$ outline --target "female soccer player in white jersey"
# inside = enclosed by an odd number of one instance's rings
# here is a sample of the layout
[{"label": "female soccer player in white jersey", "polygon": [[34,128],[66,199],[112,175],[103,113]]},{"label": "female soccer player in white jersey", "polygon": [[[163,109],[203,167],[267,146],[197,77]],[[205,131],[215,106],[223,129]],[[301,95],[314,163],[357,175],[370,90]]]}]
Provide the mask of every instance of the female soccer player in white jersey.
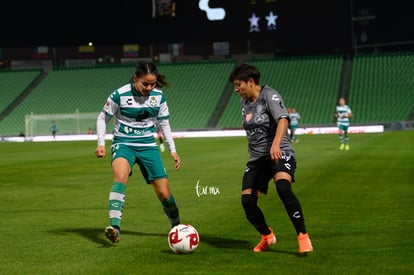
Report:
[{"label": "female soccer player in white jersey", "polygon": [[291,142],[298,143],[299,139],[296,134],[296,131],[299,125],[299,121],[301,120],[301,116],[300,115],[297,111],[295,107],[292,107],[290,112],[287,113],[289,113],[290,125],[289,123],[290,133],[290,138]]},{"label": "female soccer player in white jersey", "polygon": [[117,243],[120,239],[120,228],[128,180],[132,173],[133,165],[138,165],[147,184],[151,184],[172,226],[180,223],[179,211],[169,187],[168,177],[154,135],[157,124],[159,126],[172,157],[175,162],[175,168],[179,171],[181,164],[180,158],[177,153],[169,122],[169,111],[166,98],[160,88],[168,85],[164,75],[159,74],[156,65],[151,62],[141,62],[137,65],[132,81],[115,90],[107,99],[105,104],[97,119],[97,129],[98,143],[95,153],[98,158],[102,158],[106,156],[105,145],[106,124],[111,118],[115,119],[114,124],[112,144],[111,148],[113,180],[112,187],[109,193],[109,224],[104,231],[104,235],[113,243]]},{"label": "female soccer player in white jersey", "polygon": [[259,86],[260,72],[254,65],[242,64],[234,69],[228,80],[233,83],[235,90],[241,98],[242,124],[247,136],[249,157],[246,166],[242,182],[241,202],[247,219],[262,236],[261,241],[254,247],[253,252],[259,252],[266,251],[271,245],[276,243],[276,238],[272,229],[268,226],[263,213],[258,204],[258,200],[261,194],[267,194],[269,181],[273,179],[278,194],[284,205],[288,215],[295,228],[299,247],[299,254],[314,251],[306,229],[302,209],[299,201],[293,192],[291,185],[294,181],[294,174],[296,166],[295,152],[289,139],[288,128],[289,115],[281,96],[277,91],[267,85]]},{"label": "female soccer player in white jersey", "polygon": [[352,117],[352,113],[351,108],[347,105],[345,104],[346,102],[345,98],[340,98],[336,107],[336,113],[334,114],[336,119],[337,119],[337,124],[339,132],[340,150],[348,150],[350,149],[349,144],[349,139],[348,132],[350,124],[350,118]]}]

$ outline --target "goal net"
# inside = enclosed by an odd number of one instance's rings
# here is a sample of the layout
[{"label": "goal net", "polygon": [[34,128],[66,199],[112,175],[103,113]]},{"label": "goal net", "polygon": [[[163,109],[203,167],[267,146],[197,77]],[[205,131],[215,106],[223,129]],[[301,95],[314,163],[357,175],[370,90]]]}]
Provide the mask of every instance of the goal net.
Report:
[{"label": "goal net", "polygon": [[74,113],[58,114],[31,114],[25,116],[25,132],[27,137],[39,136],[52,134],[52,123],[56,124],[57,135],[75,135],[96,133],[96,120],[99,113],[82,113],[75,111]]}]

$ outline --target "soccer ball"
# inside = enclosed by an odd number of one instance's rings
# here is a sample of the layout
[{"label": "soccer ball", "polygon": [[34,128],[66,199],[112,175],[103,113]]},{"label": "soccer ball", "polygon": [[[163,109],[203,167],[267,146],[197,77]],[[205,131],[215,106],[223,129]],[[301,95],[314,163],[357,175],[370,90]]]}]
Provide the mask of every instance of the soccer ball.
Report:
[{"label": "soccer ball", "polygon": [[199,235],[196,229],[192,226],[188,224],[178,224],[171,229],[168,235],[168,242],[169,246],[174,253],[181,254],[186,254],[191,253],[198,247],[199,243]]}]

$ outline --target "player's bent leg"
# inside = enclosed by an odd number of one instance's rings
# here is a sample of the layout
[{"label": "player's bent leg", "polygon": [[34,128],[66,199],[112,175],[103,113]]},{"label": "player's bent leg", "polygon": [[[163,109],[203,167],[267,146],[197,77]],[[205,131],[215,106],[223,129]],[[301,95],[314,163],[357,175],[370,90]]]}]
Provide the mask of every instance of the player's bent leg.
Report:
[{"label": "player's bent leg", "polygon": [[256,195],[248,193],[245,189],[241,196],[242,203],[245,213],[247,219],[255,228],[262,236],[261,240],[258,245],[255,246],[253,250],[255,252],[260,252],[268,250],[269,246],[276,243],[276,238],[271,228],[269,228],[265,220],[263,213],[257,204],[258,198]]},{"label": "player's bent leg", "polygon": [[166,214],[170,223],[171,227],[173,227],[179,224],[180,224],[180,219],[179,210],[174,197],[172,194],[169,199],[161,201],[164,213]]},{"label": "player's bent leg", "polygon": [[171,193],[170,188],[169,190],[168,180],[164,178],[165,179],[161,179],[153,181],[152,184],[154,188],[155,192],[161,203],[163,208],[164,213],[166,214],[170,223],[172,228],[180,223],[180,219],[179,210],[174,197]]},{"label": "player's bent leg", "polygon": [[291,183],[286,179],[278,179],[276,182],[276,187],[278,194],[282,201],[284,205],[289,217],[295,228],[299,245],[299,253],[304,253],[313,251],[313,249],[308,233],[307,234],[304,218],[302,209],[299,201],[293,192],[291,187]]}]

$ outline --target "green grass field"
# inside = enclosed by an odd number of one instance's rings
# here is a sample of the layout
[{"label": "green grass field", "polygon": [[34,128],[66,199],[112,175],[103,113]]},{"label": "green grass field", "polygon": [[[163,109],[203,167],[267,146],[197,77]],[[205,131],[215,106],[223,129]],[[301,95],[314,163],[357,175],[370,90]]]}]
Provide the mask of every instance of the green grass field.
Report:
[{"label": "green grass field", "polygon": [[[1,241],[0,274],[254,274],[358,274],[414,274],[414,130],[375,134],[355,134],[351,136],[351,151],[340,151],[337,135],[316,135],[300,136],[300,142],[294,145],[298,161],[294,190],[301,202],[308,230],[314,246],[314,252],[305,256],[299,256],[294,229],[271,183],[268,195],[262,197],[260,203],[270,225],[275,231],[278,241],[267,253],[253,253],[252,249],[261,237],[245,219],[240,200],[241,180],[247,155],[245,137],[175,139],[182,161],[182,170],[175,171],[169,153],[163,153],[170,178],[171,187],[179,205],[183,223],[189,223],[196,227],[200,235],[200,245],[194,253],[183,255],[174,254],[169,248],[167,241],[169,224],[151,187],[145,184],[137,166],[128,186],[120,244],[112,245],[103,238],[103,230],[108,224],[107,200],[112,181],[109,159],[97,159],[94,155],[96,142],[0,143],[0,185]],[[206,192],[197,193],[196,182]]]}]

